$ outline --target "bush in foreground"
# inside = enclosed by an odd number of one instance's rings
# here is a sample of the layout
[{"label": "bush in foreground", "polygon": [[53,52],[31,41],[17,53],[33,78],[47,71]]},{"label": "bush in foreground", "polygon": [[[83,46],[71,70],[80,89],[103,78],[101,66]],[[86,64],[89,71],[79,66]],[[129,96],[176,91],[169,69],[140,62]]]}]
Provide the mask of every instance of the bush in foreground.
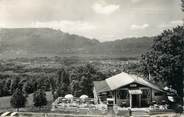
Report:
[{"label": "bush in foreground", "polygon": [[22,90],[17,88],[15,92],[13,94],[10,100],[10,103],[13,108],[17,108],[17,111],[19,111],[19,108],[25,107],[26,101],[26,97],[23,93]]},{"label": "bush in foreground", "polygon": [[47,105],[47,103],[46,94],[44,90],[40,89],[38,91],[34,92],[33,97],[34,106],[37,107],[39,107],[40,110],[42,106]]}]

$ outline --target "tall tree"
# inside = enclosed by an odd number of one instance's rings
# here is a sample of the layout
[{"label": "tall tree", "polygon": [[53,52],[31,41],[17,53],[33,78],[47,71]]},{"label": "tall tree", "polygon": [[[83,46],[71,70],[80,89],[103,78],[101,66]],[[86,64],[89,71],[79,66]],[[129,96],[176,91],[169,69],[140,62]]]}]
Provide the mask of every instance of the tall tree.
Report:
[{"label": "tall tree", "polygon": [[177,91],[178,95],[182,97],[183,95],[183,88],[184,68],[184,26],[179,26],[175,28],[174,28],[171,30],[166,30],[161,34],[156,37],[155,38],[154,43],[150,51],[143,55],[142,58],[141,62],[142,64],[144,74],[148,76],[150,73],[153,79],[153,80],[158,82],[159,81],[164,82],[169,86],[171,86]]},{"label": "tall tree", "polygon": [[28,94],[33,93],[34,89],[33,90],[33,85],[32,84],[29,80],[25,82],[23,86],[23,91]]},{"label": "tall tree", "polygon": [[0,83],[0,97],[3,96],[4,96],[3,93],[3,84],[1,80]]},{"label": "tall tree", "polygon": [[78,66],[73,69],[75,70],[71,72],[73,72],[71,76],[72,81],[70,85],[71,86],[71,90],[72,94],[78,97],[79,96],[83,94],[85,94],[91,97],[93,97],[93,81],[99,80],[103,80],[108,76],[106,75],[99,70],[98,68],[94,67],[94,65],[92,64],[86,64],[84,65]]},{"label": "tall tree", "polygon": [[56,99],[56,98],[60,97],[64,97],[65,95],[70,93],[69,89],[69,85],[68,85],[64,83],[62,83],[56,90],[53,97]]},{"label": "tall tree", "polygon": [[54,98],[54,94],[56,89],[57,88],[56,83],[54,79],[54,78],[51,77],[49,80],[50,84],[50,86],[52,93],[52,94]]},{"label": "tall tree", "polygon": [[4,85],[3,90],[5,94],[5,96],[10,95],[10,91],[11,81],[10,79],[7,79]]},{"label": "tall tree", "polygon": [[4,96],[8,96],[9,94],[9,85],[8,87],[9,84],[10,83],[4,80],[3,82],[4,86],[3,87],[3,94]]},{"label": "tall tree", "polygon": [[20,88],[19,85],[20,79],[16,77],[16,78],[11,81],[11,87],[10,85],[11,94],[13,94],[16,89],[19,88]]},{"label": "tall tree", "polygon": [[40,110],[42,106],[47,105],[47,100],[45,91],[41,89],[40,89],[38,90],[35,92],[34,91],[33,98],[34,106],[37,107],[39,107]]},{"label": "tall tree", "polygon": [[58,76],[58,79],[56,81],[57,87],[55,91],[52,92],[54,92],[53,95],[54,93],[53,97],[55,98],[66,95],[66,94],[70,93],[70,75],[66,68],[63,68],[57,72]]},{"label": "tall tree", "polygon": [[70,85],[71,86],[71,90],[72,94],[76,97],[78,97],[82,95],[82,91],[80,86],[79,85],[79,81],[77,80],[73,80]]},{"label": "tall tree", "polygon": [[93,97],[93,90],[92,92],[93,88],[93,84],[91,79],[89,78],[85,78],[87,77],[83,76],[80,81],[79,84],[79,85],[81,89],[82,94],[88,95],[89,97]]},{"label": "tall tree", "polygon": [[26,101],[26,97],[23,93],[22,90],[17,88],[13,94],[10,100],[10,103],[12,107],[17,108],[17,111],[19,111],[19,108],[25,107]]},{"label": "tall tree", "polygon": [[69,73],[66,68],[62,68],[62,69],[58,71],[58,77],[57,84],[59,87],[62,83],[69,84],[70,84],[70,77]]}]

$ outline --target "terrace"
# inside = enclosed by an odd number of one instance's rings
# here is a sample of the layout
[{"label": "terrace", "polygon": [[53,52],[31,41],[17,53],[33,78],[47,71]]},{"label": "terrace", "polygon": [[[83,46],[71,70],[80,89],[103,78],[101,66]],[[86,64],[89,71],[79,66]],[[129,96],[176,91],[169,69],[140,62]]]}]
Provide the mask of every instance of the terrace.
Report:
[{"label": "terrace", "polygon": [[[73,113],[72,114],[76,113],[74,114],[91,114],[95,115],[100,114],[106,114],[107,112],[107,105],[103,104],[94,104],[94,100],[93,98],[89,98],[86,96],[85,98],[81,98],[82,96],[79,98],[74,97],[71,95],[69,93],[68,98],[67,95],[64,97],[59,97],[52,103],[52,107],[51,111],[54,112],[60,112],[69,114]],[[85,96],[84,94],[83,97]],[[70,98],[69,96],[70,95]]]}]

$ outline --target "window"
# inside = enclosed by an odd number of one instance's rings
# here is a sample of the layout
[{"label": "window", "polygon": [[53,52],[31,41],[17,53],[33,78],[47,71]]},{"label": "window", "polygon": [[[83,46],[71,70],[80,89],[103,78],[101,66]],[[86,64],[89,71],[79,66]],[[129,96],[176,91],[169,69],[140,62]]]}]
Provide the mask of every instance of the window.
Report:
[{"label": "window", "polygon": [[128,90],[119,90],[119,94],[118,94],[120,99],[127,99],[129,96]]},{"label": "window", "polygon": [[105,102],[107,98],[112,98],[111,92],[102,92],[102,94],[101,92],[99,96],[102,102]]},{"label": "window", "polygon": [[164,94],[161,92],[155,92],[154,95],[157,96],[162,96]]},{"label": "window", "polygon": [[148,89],[142,89],[142,98],[149,98],[150,96],[150,90]]}]

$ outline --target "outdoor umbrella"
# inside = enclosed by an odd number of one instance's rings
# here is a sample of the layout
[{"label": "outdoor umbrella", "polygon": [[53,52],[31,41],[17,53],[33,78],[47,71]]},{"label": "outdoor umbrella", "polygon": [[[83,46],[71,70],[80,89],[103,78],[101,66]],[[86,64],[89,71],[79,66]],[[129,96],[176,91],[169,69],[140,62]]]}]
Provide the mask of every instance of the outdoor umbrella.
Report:
[{"label": "outdoor umbrella", "polygon": [[66,100],[67,99],[71,99],[69,100],[73,99],[73,95],[72,94],[69,94],[65,95]]},{"label": "outdoor umbrella", "polygon": [[86,95],[82,95],[81,94],[80,99],[87,99],[89,97]]}]

